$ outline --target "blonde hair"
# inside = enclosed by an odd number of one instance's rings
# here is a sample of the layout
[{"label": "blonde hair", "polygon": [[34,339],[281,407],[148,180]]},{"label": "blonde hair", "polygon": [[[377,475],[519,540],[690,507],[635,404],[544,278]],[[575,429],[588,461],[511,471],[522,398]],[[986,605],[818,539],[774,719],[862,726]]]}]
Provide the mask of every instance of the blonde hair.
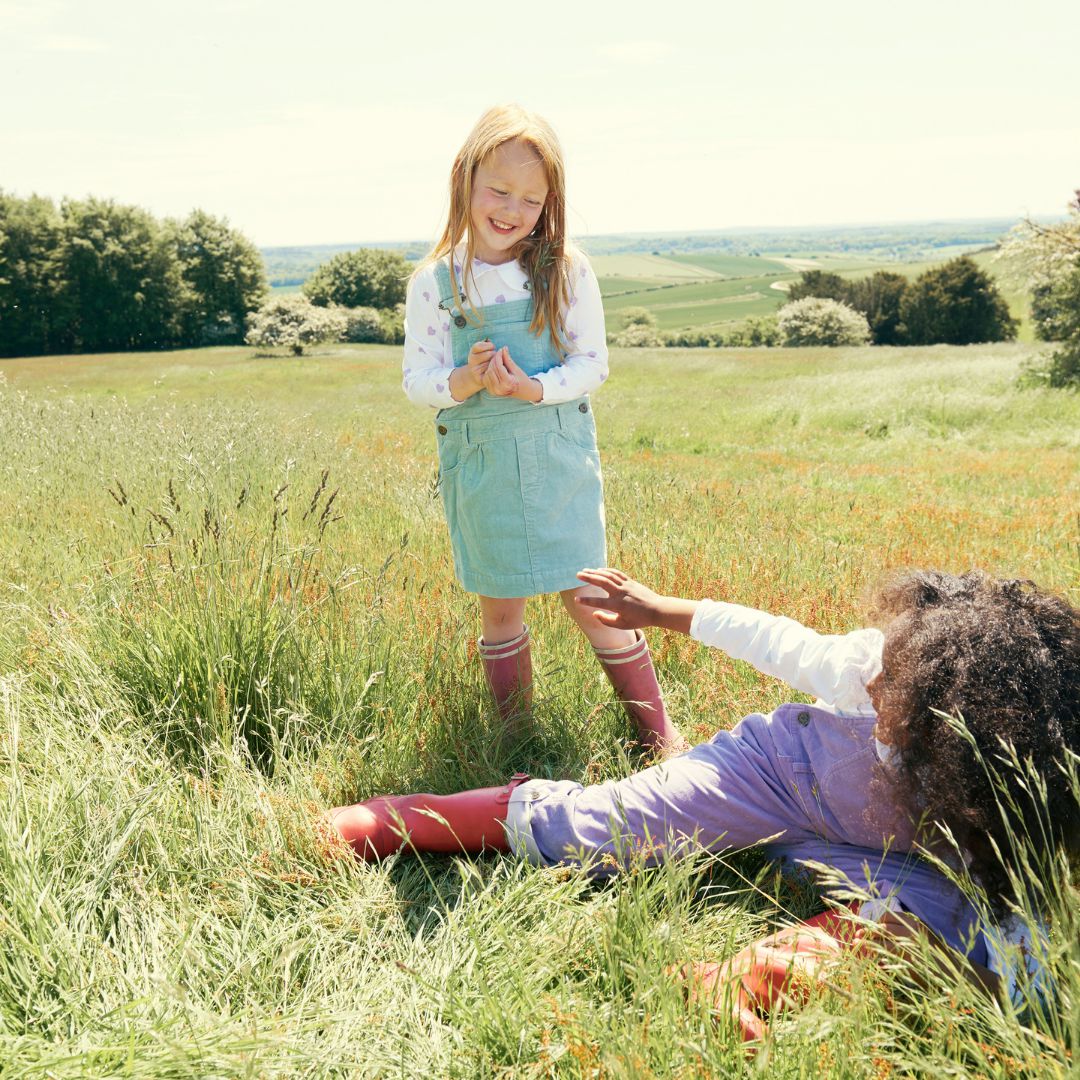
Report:
[{"label": "blonde hair", "polygon": [[[564,333],[564,313],[569,306],[571,258],[565,235],[565,173],[561,147],[551,126],[541,117],[513,104],[491,107],[479,119],[454,160],[449,183],[450,204],[446,225],[424,265],[449,256],[451,281],[456,296],[464,293],[456,273],[452,253],[468,232],[461,281],[472,269],[476,239],[468,228],[475,170],[497,148],[508,141],[521,140],[535,152],[544,167],[549,193],[532,234],[517,244],[514,253],[527,275],[535,307],[530,330],[536,336],[547,330],[561,359],[569,350]],[[483,323],[469,300],[465,313],[470,322]]]}]

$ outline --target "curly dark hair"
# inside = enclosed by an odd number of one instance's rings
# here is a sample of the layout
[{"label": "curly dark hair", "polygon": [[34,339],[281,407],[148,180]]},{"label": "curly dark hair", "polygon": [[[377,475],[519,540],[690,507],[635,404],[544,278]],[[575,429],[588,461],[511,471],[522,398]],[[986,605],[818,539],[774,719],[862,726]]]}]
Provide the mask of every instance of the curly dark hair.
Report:
[{"label": "curly dark hair", "polygon": [[[959,575],[935,571],[906,571],[887,583],[876,596],[873,613],[884,633],[882,673],[871,685],[882,741],[894,746],[898,757],[891,781],[916,818],[950,830],[959,846],[971,855],[969,871],[985,890],[994,913],[1001,916],[1014,896],[1005,865],[1019,832],[1045,841],[1075,859],[1080,852],[1080,806],[1064,765],[1080,748],[1080,609],[1024,580],[998,580],[978,570]],[[1015,769],[1001,766],[1003,742],[1037,775],[1046,795],[1032,798]],[[961,719],[969,738],[940,714]],[[987,773],[987,763],[994,767],[996,781]]]}]

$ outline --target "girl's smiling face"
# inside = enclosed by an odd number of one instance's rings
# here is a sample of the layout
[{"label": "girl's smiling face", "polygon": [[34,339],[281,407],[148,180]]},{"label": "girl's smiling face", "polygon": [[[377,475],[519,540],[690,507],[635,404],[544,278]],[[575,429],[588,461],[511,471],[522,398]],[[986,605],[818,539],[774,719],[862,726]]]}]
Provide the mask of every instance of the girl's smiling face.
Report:
[{"label": "girl's smiling face", "polygon": [[476,258],[487,263],[500,264],[512,260],[514,247],[532,232],[543,210],[549,191],[549,187],[543,163],[533,148],[519,138],[500,145],[477,166],[473,178],[470,212],[470,226],[474,239]]}]

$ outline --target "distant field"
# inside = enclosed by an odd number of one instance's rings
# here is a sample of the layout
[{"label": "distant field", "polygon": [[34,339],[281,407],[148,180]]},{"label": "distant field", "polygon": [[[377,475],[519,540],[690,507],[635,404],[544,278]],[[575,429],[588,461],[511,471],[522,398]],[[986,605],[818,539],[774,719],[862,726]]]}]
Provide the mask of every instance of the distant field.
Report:
[{"label": "distant field", "polygon": [[[644,307],[655,314],[659,330],[712,329],[775,312],[786,300],[786,288],[808,268],[838,273],[844,278],[861,279],[881,269],[899,273],[911,279],[959,254],[971,253],[971,247],[943,248],[932,257],[906,261],[875,259],[831,253],[794,252],[784,256],[752,256],[677,254],[662,256],[601,256],[591,259],[597,272],[609,326],[619,328],[620,313],[630,307]],[[1020,322],[1019,340],[1032,341],[1026,296],[1014,291],[1002,290],[1013,314]],[[992,251],[982,250],[972,253],[974,260],[993,276],[997,273]]]},{"label": "distant field", "polygon": [[671,279],[659,277],[644,277],[612,276],[598,278],[601,292],[604,297],[626,292],[636,292],[645,289],[665,287],[673,284]]},{"label": "distant field", "polygon": [[749,317],[770,314],[784,301],[784,293],[770,287],[773,281],[794,281],[799,276],[789,272],[767,277],[725,279],[656,288],[605,298],[605,311],[611,326],[618,326],[620,313],[630,307],[645,307],[655,315],[660,329],[669,330],[691,327],[712,328],[724,323],[736,323]]},{"label": "distant field", "polygon": [[590,260],[598,277],[622,277],[631,278],[642,277],[662,279],[687,279],[718,277],[718,272],[695,265],[689,266],[675,259],[647,254],[627,254],[594,256]]},{"label": "distant field", "polygon": [[729,277],[743,277],[766,274],[787,272],[788,268],[779,259],[756,256],[740,256],[721,254],[703,254],[699,255],[673,255],[668,257],[668,261],[685,265],[689,268],[696,268]]}]

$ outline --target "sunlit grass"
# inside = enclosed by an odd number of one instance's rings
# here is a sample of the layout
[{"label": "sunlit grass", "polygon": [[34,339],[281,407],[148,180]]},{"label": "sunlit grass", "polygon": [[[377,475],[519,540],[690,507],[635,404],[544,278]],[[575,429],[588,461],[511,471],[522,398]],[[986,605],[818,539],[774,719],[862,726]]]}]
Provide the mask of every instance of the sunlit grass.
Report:
[{"label": "sunlit grass", "polygon": [[[757,856],[693,861],[596,887],[575,873],[536,870],[504,860],[402,859],[380,867],[359,866],[314,826],[323,807],[381,792],[497,784],[515,769],[598,781],[635,767],[629,732],[583,642],[550,599],[533,604],[539,691],[535,728],[514,745],[500,744],[475,660],[476,608],[454,583],[434,481],[430,418],[402,398],[394,350],[356,347],[304,359],[254,360],[246,349],[0,362],[0,863],[0,1055],[4,1076],[727,1075],[760,1068],[776,1075],[1068,1075],[1080,1023],[1074,896],[1060,884],[1067,868],[1047,869],[1061,1010],[1035,1032],[1023,1018],[939,980],[913,1005],[896,1008],[901,974],[852,969],[856,998],[827,997],[780,1024],[769,1051],[748,1065],[733,1028],[686,1004],[666,965],[727,955],[779,918],[809,913],[814,896],[775,879]],[[828,631],[858,626],[860,597],[885,568],[910,563],[1029,576],[1080,601],[1080,397],[1015,387],[1024,346],[963,349],[619,353],[596,405],[607,487],[610,559],[668,592],[726,598],[783,611]],[[778,684],[685,639],[653,638],[674,718],[696,739],[789,696]]]}]

